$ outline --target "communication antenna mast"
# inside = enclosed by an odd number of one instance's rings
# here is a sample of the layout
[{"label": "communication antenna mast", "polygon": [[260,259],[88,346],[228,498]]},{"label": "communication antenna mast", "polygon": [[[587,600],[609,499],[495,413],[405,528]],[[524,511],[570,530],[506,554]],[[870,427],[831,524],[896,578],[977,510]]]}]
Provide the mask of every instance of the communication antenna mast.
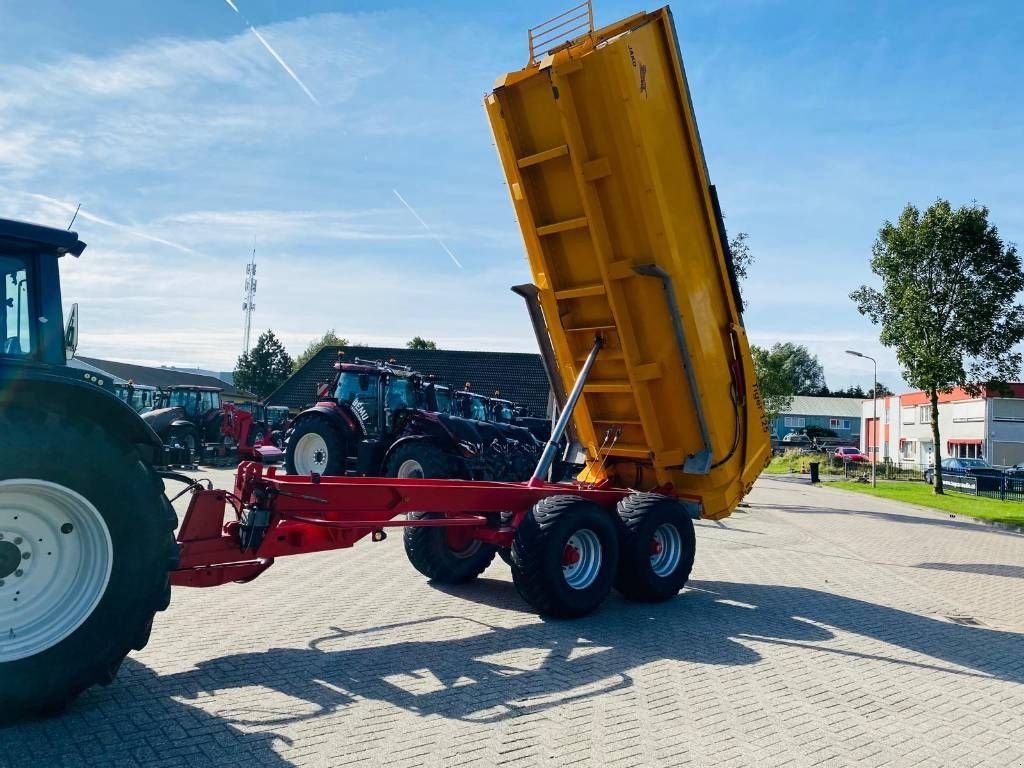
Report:
[{"label": "communication antenna mast", "polygon": [[247,354],[250,348],[251,321],[255,306],[254,300],[257,286],[256,274],[255,237],[250,261],[246,266],[242,309],[244,314],[244,329],[243,354]]}]

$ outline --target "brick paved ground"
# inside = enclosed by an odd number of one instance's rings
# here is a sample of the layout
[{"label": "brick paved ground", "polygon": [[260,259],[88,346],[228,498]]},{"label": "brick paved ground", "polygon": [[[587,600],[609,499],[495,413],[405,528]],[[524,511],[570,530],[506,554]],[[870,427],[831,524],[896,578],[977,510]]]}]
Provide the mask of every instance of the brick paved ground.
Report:
[{"label": "brick paved ground", "polygon": [[1024,766],[1024,537],[858,495],[764,478],[750,498],[750,506],[720,524],[700,522],[698,558],[690,590],[666,605],[641,607],[614,597],[593,617],[571,622],[544,622],[524,608],[500,560],[473,586],[442,590],[431,586],[407,565],[398,536],[343,552],[282,560],[253,584],[206,590],[177,589],[170,610],[159,618],[150,647],[130,658],[113,686],[91,691],[64,717],[0,731],[0,766],[122,765],[131,766],[287,765],[478,766],[505,765]]}]

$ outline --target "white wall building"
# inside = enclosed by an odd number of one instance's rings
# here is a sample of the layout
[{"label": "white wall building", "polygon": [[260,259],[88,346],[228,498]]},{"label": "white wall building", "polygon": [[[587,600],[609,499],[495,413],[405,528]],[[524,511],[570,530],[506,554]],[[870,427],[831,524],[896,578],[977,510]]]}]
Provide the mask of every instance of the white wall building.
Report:
[{"label": "white wall building", "polygon": [[[1004,397],[987,390],[976,398],[959,389],[939,396],[939,423],[941,446],[940,458],[954,457],[978,457],[987,459],[996,466],[1007,466],[1024,462],[1024,383],[1009,384],[1013,397]],[[907,467],[926,467],[934,462],[935,454],[931,429],[931,405],[926,392],[914,392],[877,399],[876,405],[878,417],[877,422],[872,421],[872,400],[861,403],[865,427],[862,431],[861,447],[864,452],[876,451],[878,462],[888,459]]]}]

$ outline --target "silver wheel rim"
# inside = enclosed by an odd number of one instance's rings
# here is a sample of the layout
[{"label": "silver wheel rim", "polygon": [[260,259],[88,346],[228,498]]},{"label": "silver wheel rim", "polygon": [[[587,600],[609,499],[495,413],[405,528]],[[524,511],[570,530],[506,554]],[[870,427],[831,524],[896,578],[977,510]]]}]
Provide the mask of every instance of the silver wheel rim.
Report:
[{"label": "silver wheel rim", "polygon": [[650,565],[656,576],[664,578],[670,576],[678,567],[682,557],[682,538],[678,529],[675,525],[668,523],[663,523],[654,532],[651,539]]},{"label": "silver wheel rim", "polygon": [[69,636],[91,616],[106,591],[113,563],[113,547],[107,526],[95,506],[79,493],[56,483],[32,479],[0,480],[0,587],[0,663],[32,657],[56,645]]},{"label": "silver wheel rim", "polygon": [[407,459],[399,465],[397,473],[397,478],[425,478],[424,471],[420,462],[414,459]]},{"label": "silver wheel rim", "polygon": [[316,433],[307,433],[299,438],[294,453],[293,459],[297,473],[301,475],[324,474],[329,458],[328,448],[323,437]]},{"label": "silver wheel rim", "polygon": [[589,529],[580,529],[573,533],[566,543],[563,551],[562,566],[563,576],[569,587],[578,590],[583,590],[591,586],[596,580],[600,571],[603,560],[603,552],[600,540],[596,533]]}]

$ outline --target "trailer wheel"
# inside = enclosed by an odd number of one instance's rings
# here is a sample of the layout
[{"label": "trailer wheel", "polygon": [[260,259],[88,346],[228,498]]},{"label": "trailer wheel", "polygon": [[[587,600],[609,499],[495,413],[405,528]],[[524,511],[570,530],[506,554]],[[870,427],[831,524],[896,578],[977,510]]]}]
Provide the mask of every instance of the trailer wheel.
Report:
[{"label": "trailer wheel", "polygon": [[147,644],[154,614],[167,607],[170,597],[169,573],[177,564],[178,549],[172,533],[178,521],[163,492],[162,482],[134,449],[97,425],[59,413],[11,407],[0,414],[0,519],[0,707],[0,722],[60,711],[90,685],[111,683],[126,654]]},{"label": "trailer wheel", "polygon": [[442,450],[427,440],[418,439],[404,443],[396,447],[385,463],[385,476],[399,478],[446,478],[451,476],[448,457]]},{"label": "trailer wheel", "polygon": [[[445,584],[463,583],[476,578],[491,564],[496,552],[496,547],[473,538],[464,527],[406,527],[404,534],[405,550],[410,563],[421,573],[434,581]],[[442,514],[417,512],[408,514],[409,520],[442,519]]]},{"label": "trailer wheel", "polygon": [[569,496],[550,496],[539,501],[525,518],[517,533],[512,547],[511,568],[514,583],[521,596],[540,613],[556,617],[576,617],[585,615],[595,610],[611,591],[618,558],[618,538],[612,517],[600,507],[579,497]]},{"label": "trailer wheel", "polygon": [[288,440],[285,462],[288,474],[305,475],[317,474],[331,476],[344,476],[347,455],[345,438],[341,431],[319,414],[312,414],[302,419],[297,423]]},{"label": "trailer wheel", "polygon": [[636,493],[626,497],[618,504],[618,512],[622,525],[621,553],[615,583],[616,589],[626,598],[639,601],[654,602],[668,600],[679,592],[688,580],[694,561],[696,544],[693,522],[686,508],[676,500],[658,494]]}]

